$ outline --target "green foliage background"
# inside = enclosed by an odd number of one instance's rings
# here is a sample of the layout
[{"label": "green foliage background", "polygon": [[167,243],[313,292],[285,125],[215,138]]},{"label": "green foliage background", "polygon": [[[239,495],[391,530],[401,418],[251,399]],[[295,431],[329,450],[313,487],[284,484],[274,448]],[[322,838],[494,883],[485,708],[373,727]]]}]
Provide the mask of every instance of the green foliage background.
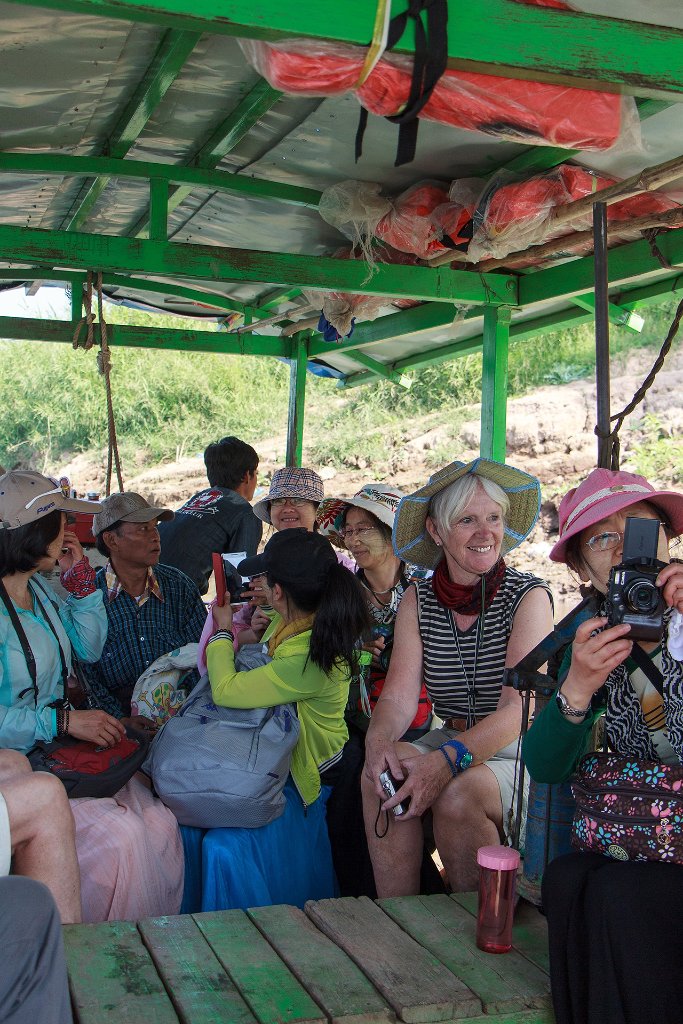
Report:
[{"label": "green foliage background", "polygon": [[[114,348],[112,354],[117,428],[123,457],[137,456],[138,461],[163,461],[202,451],[207,441],[233,432],[253,443],[283,432],[286,426],[289,384],[288,365],[273,359]],[[106,412],[103,380],[97,373],[95,352],[86,353],[58,344],[0,341],[0,462],[7,466],[56,464],[76,452],[102,449],[106,443]],[[406,420],[424,416],[428,425],[447,424],[450,436],[456,439],[461,423],[472,415],[471,406],[479,401],[481,388],[481,356],[473,355],[415,372],[409,392],[383,381],[345,392],[337,389],[334,381],[307,376],[306,440],[314,463],[338,465],[362,456],[375,467],[387,466],[392,449],[403,448]],[[509,364],[509,392],[511,397],[550,383],[562,383],[594,373],[593,329],[585,327],[511,344]],[[645,440],[636,453],[642,469],[657,475],[657,467],[673,465],[683,480],[683,455],[680,439],[665,438],[659,421],[649,417],[643,424]],[[637,347],[652,347],[654,356],[666,333],[676,304],[672,302],[645,310],[646,327],[640,336],[613,327],[611,343],[615,361]],[[189,321],[107,306],[107,322],[187,328]],[[216,330],[214,324],[191,322],[192,329]],[[442,452],[432,454],[438,463]]]}]

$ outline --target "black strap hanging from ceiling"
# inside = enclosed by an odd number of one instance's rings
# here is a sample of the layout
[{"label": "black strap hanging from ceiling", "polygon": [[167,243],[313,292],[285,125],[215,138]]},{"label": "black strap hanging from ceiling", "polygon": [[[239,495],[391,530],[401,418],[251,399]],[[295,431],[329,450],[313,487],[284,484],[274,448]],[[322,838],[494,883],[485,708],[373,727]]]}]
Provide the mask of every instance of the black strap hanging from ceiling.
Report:
[{"label": "black strap hanging from ceiling", "polygon": [[[415,37],[415,48],[410,89],[408,100],[399,114],[389,116],[385,119],[400,126],[395,165],[397,167],[410,162],[414,159],[417,140],[419,114],[427,102],[447,66],[448,48],[447,42],[448,0],[409,0],[407,10],[391,19],[386,50],[391,50],[401,39],[411,19],[414,23]],[[356,163],[361,156],[364,135],[368,120],[368,111],[361,107],[355,147]],[[426,13],[426,29],[422,17],[422,12]]]}]

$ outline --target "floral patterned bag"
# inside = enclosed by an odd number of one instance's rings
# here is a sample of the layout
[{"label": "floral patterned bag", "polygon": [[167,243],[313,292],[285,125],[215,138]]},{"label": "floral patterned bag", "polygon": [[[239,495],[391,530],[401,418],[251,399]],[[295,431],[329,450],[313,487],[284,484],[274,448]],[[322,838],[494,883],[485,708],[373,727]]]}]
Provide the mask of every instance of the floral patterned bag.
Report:
[{"label": "floral patterned bag", "polygon": [[576,806],[572,829],[571,842],[575,849],[600,853],[617,860],[645,861],[650,860],[683,864],[683,767],[642,759],[598,752],[586,755],[579,764],[572,785]]}]

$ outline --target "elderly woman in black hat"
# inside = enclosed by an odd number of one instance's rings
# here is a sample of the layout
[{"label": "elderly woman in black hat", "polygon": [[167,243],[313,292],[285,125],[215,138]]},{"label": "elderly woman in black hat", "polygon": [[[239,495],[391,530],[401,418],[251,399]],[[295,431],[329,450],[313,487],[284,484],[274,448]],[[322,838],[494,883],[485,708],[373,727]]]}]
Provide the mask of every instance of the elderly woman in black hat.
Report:
[{"label": "elderly woman in black hat", "polygon": [[[413,585],[402,599],[397,618],[393,656],[385,685],[368,729],[363,793],[366,828],[379,897],[417,893],[423,840],[421,816],[431,808],[435,840],[452,889],[458,891],[476,888],[476,850],[481,846],[498,843],[508,834],[513,804],[522,703],[518,692],[502,686],[504,668],[518,663],[552,628],[552,602],[545,582],[507,566],[502,556],[525,539],[537,519],[540,501],[539,481],[520,470],[481,458],[467,464],[455,462],[431,478],[427,485],[401,501],[394,528],[394,548],[399,557],[435,570],[433,578]],[[442,726],[411,744],[398,742],[415,713],[423,679]],[[388,800],[379,778],[387,770],[394,776],[397,792]],[[392,812],[402,802],[405,808],[399,816]],[[379,808],[388,813],[381,826]]]}]

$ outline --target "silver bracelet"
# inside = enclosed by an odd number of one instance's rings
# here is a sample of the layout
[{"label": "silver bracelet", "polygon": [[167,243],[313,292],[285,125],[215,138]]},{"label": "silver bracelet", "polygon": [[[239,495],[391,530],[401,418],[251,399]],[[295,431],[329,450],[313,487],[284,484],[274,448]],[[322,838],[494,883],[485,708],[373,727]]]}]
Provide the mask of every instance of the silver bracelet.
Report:
[{"label": "silver bracelet", "polygon": [[558,689],[556,696],[556,701],[561,714],[570,717],[583,718],[591,711],[591,702],[585,709],[578,709],[569,704],[565,696],[562,694],[561,689]]}]

